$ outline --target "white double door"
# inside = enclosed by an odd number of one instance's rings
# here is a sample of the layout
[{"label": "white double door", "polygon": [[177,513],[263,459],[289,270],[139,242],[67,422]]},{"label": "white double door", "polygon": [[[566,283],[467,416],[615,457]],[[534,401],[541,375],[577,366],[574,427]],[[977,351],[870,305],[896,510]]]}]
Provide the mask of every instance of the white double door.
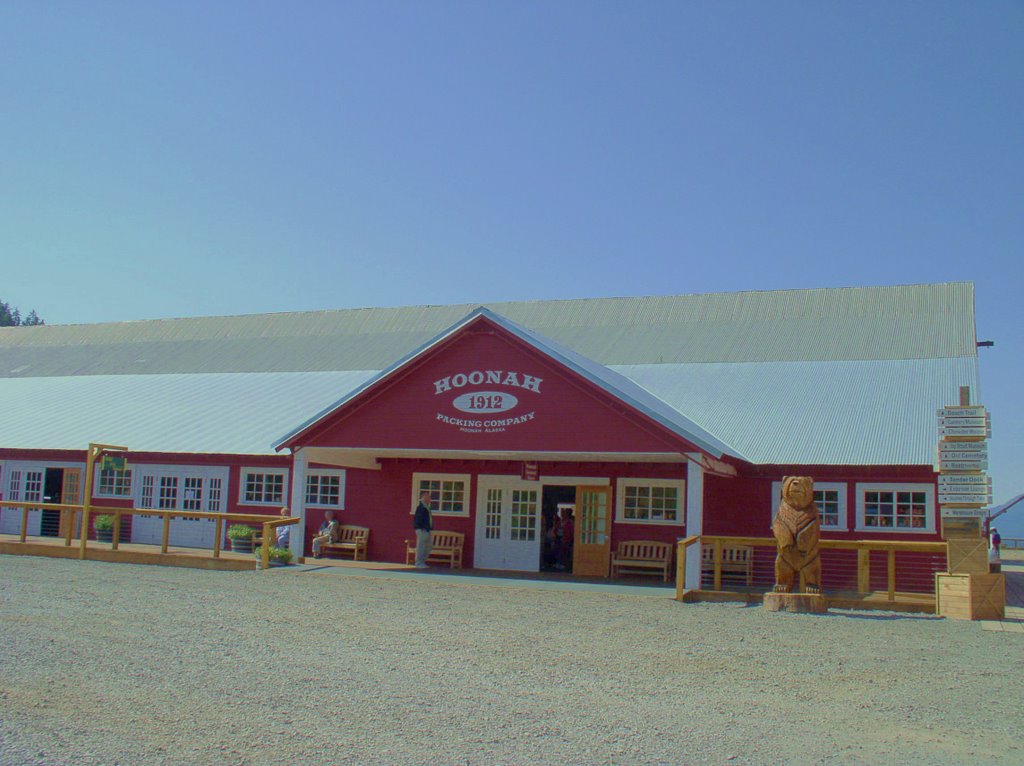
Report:
[{"label": "white double door", "polygon": [[[228,468],[165,466],[138,466],[136,470],[137,507],[179,511],[220,512],[224,510],[224,494],[228,478]],[[212,547],[215,536],[215,520],[179,515],[170,520],[168,539],[170,545],[184,547]],[[163,533],[163,517],[159,515],[140,514],[135,516],[132,523],[131,542],[161,545]]]},{"label": "white double door", "polygon": [[480,476],[478,482],[474,567],[484,569],[527,571],[538,571],[540,562],[541,526],[541,502],[542,488],[538,482],[525,482],[516,477]]}]

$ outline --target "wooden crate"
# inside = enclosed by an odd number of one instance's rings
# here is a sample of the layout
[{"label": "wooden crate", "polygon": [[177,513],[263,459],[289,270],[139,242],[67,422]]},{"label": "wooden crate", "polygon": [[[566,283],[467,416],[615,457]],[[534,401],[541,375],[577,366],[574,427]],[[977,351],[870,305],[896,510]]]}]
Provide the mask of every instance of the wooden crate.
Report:
[{"label": "wooden crate", "polygon": [[1005,615],[1005,577],[1001,574],[948,574],[936,573],[936,612],[939,616],[965,620],[1003,620]]},{"label": "wooden crate", "polygon": [[947,539],[948,549],[948,573],[953,574],[989,574],[987,541],[981,537],[968,537],[964,538],[955,537]]}]

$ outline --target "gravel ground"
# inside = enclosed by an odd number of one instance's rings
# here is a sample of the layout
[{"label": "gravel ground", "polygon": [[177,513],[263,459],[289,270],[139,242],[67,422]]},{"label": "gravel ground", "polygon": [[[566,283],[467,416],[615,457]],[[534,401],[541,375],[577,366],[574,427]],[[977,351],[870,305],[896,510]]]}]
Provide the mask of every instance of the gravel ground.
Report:
[{"label": "gravel ground", "polygon": [[1021,675],[1024,642],[1018,635],[984,631],[976,624],[882,613],[836,612],[824,617],[778,614],[736,605],[681,605],[669,599],[430,582],[429,578],[381,579],[288,571],[229,573],[0,555],[0,763],[5,764],[859,764],[872,763],[939,764],[1024,763]]}]

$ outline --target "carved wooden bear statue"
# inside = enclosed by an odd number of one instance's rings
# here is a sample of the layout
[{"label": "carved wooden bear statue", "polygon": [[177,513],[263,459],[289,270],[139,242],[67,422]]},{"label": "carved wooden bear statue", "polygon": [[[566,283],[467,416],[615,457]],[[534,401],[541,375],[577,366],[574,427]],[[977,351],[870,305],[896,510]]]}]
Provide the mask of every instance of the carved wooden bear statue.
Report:
[{"label": "carved wooden bear statue", "polygon": [[772,528],[778,547],[775,569],[775,592],[792,592],[800,574],[803,574],[806,593],[820,594],[821,576],[821,566],[819,552],[820,523],[818,510],[813,502],[813,479],[809,477],[783,477],[781,501],[773,521]]}]

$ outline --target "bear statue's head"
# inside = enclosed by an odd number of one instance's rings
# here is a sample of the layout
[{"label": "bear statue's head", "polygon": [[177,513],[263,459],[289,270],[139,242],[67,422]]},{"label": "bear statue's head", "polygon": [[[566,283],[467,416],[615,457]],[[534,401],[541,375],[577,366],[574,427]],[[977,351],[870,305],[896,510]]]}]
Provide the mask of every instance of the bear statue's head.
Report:
[{"label": "bear statue's head", "polygon": [[814,483],[811,477],[789,476],[783,478],[782,487],[782,499],[792,507],[799,510],[810,506],[813,502],[813,487]]}]

